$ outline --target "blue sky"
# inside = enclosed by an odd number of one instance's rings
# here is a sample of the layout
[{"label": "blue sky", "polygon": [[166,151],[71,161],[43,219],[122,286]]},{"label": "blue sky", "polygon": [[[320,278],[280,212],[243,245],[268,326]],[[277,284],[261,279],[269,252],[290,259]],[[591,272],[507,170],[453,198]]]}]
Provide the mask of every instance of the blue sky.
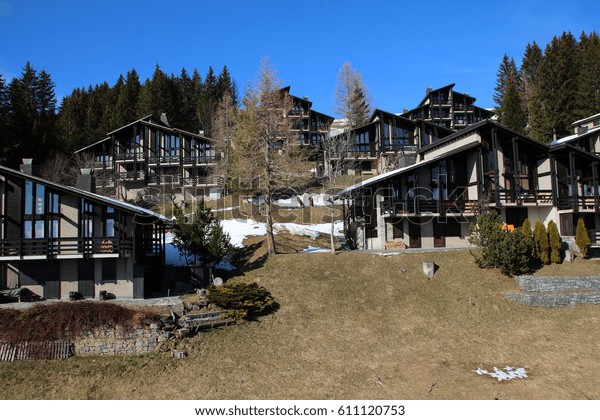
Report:
[{"label": "blue sky", "polygon": [[38,70],[45,69],[52,76],[59,99],[75,88],[107,81],[111,86],[120,75],[135,67],[142,80],[151,76],[156,63],[167,73],[197,68],[203,77],[211,65],[218,74],[226,64],[241,89],[255,78],[262,58],[269,57],[284,85],[292,85],[291,93],[297,96],[308,96],[316,110],[333,115],[334,94],[337,74],[344,61],[349,61],[361,74],[376,107],[392,112],[415,107],[423,97],[428,86],[435,88],[456,82],[456,90],[476,96],[478,106],[493,107],[492,97],[498,65],[505,53],[520,62],[526,44],[534,40],[543,48],[554,36],[570,30],[575,36],[599,30],[600,14],[597,1],[512,0],[491,2],[340,0],[298,0],[294,1],[248,0],[196,1],[114,0],[96,1],[0,0],[0,73],[8,80],[19,75],[27,60]]}]

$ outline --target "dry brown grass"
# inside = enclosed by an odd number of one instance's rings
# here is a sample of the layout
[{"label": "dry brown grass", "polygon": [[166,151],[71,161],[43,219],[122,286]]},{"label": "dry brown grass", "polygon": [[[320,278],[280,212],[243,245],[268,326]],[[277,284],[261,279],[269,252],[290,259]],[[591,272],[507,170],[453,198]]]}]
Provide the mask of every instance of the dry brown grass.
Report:
[{"label": "dry brown grass", "polygon": [[[555,309],[535,308],[507,302],[504,292],[516,289],[514,281],[493,270],[478,270],[467,251],[382,256],[362,253],[279,255],[268,260],[265,265],[231,281],[257,282],[269,290],[281,306],[279,311],[258,321],[207,332],[186,342],[190,349],[190,357],[173,361],[166,353],[131,357],[77,357],[64,361],[37,361],[0,364],[1,398],[200,399],[596,399],[600,398],[600,360],[597,355],[600,338],[600,305]],[[527,368],[530,378],[503,382],[473,373],[478,366],[503,366],[508,365]],[[543,268],[543,274],[598,273],[599,261],[579,261],[573,264]],[[420,269],[423,260],[433,260],[440,268],[432,280],[427,280]],[[383,387],[373,381],[375,375],[380,376]]]}]

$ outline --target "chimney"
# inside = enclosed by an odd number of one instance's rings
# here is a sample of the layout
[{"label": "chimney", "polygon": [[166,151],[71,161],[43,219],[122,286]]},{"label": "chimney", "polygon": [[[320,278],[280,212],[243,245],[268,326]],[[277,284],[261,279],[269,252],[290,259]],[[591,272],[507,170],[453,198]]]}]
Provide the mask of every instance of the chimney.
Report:
[{"label": "chimney", "polygon": [[91,168],[83,168],[79,170],[82,173],[78,176],[75,187],[82,190],[89,192],[95,193],[95,180]]},{"label": "chimney", "polygon": [[170,126],[166,113],[161,113],[160,119],[166,126],[170,127]]},{"label": "chimney", "polygon": [[30,175],[34,175],[34,170],[33,163],[32,165],[33,159],[31,158],[23,158],[22,161],[23,162],[20,166],[20,171],[26,174]]}]

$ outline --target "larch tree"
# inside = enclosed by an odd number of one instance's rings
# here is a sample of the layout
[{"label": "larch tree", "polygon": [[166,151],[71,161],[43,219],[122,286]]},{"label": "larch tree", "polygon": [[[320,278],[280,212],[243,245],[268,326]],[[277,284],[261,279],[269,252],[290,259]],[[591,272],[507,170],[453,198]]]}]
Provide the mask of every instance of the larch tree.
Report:
[{"label": "larch tree", "polygon": [[292,119],[286,117],[293,105],[291,98],[281,88],[275,72],[266,58],[262,63],[257,80],[247,87],[242,102],[242,108],[239,113],[232,151],[231,174],[240,182],[241,186],[247,188],[263,198],[266,215],[267,245],[267,254],[272,255],[276,253],[273,229],[273,193],[280,188],[289,188],[306,181],[310,175],[308,163],[308,153],[298,145],[297,137],[292,130]]},{"label": "larch tree", "polygon": [[237,104],[227,90],[217,105],[212,124],[213,134],[212,132],[213,146],[221,155],[216,170],[223,179],[224,183],[225,190],[229,184],[231,156],[232,154],[232,143],[235,136],[236,126],[236,122],[238,111]]},{"label": "larch tree", "polygon": [[361,126],[367,123],[370,117],[372,110],[368,91],[363,82],[361,74],[352,68],[351,62],[345,61],[338,74],[337,81],[335,99],[335,107],[334,111],[348,120],[348,124],[351,129]]}]

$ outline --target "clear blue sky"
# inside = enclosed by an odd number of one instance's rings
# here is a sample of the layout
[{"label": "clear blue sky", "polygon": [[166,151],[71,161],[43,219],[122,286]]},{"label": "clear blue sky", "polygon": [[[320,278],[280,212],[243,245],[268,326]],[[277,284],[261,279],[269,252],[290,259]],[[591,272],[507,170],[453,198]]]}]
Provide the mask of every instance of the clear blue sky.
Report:
[{"label": "clear blue sky", "polygon": [[290,85],[295,96],[308,96],[316,110],[332,114],[337,73],[346,59],[361,73],[376,107],[393,113],[417,106],[428,86],[435,88],[456,82],[456,90],[476,96],[478,106],[493,107],[492,97],[498,65],[505,53],[520,62],[526,43],[536,40],[542,49],[554,36],[570,30],[575,36],[599,30],[600,14],[598,0],[580,1],[527,0],[459,2],[454,1],[302,0],[292,2],[264,0],[184,0],[170,1],[0,0],[0,72],[6,80],[19,75],[27,60],[38,70],[45,69],[53,78],[59,100],[75,88],[105,81],[112,85],[120,75],[135,67],[142,81],[151,76],[157,62],[165,72],[178,74],[183,66],[189,71],[196,67],[203,77],[211,65],[217,73],[227,64],[242,93],[245,85],[256,77],[262,56],[269,57],[284,85]]}]

